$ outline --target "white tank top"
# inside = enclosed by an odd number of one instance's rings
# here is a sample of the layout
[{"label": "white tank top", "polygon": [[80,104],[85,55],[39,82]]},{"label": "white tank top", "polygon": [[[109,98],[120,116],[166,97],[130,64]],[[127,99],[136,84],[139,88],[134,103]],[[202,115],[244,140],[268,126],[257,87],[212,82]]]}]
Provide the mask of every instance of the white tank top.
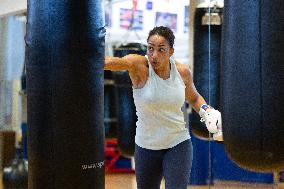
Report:
[{"label": "white tank top", "polygon": [[176,67],[174,60],[170,59],[171,68],[170,72],[170,76],[168,79],[164,80],[157,75],[153,69],[147,57],[149,68],[149,77],[144,87],[140,89],[133,88],[133,96],[136,109],[136,114],[138,118],[136,130],[135,142],[139,146],[143,148],[155,150],[165,149],[170,148],[190,138],[189,132],[184,119],[184,115],[182,111],[182,107],[185,101],[185,85]]}]

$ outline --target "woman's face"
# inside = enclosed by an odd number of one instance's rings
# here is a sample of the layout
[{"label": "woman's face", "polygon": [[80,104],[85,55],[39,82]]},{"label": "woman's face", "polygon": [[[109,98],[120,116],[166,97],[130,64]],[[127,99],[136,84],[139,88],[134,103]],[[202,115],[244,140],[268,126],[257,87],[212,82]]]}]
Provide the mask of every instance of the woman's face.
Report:
[{"label": "woman's face", "polygon": [[152,66],[155,69],[163,68],[169,64],[169,60],[172,55],[174,51],[174,49],[170,47],[168,41],[163,37],[159,35],[155,34],[156,35],[152,35],[148,40],[147,53],[147,55]]}]

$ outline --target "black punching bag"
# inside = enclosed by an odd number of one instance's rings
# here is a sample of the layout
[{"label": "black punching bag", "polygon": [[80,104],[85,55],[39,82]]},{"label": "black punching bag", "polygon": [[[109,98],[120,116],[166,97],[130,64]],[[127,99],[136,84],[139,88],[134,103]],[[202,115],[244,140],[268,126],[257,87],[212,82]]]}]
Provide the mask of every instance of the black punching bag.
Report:
[{"label": "black punching bag", "polygon": [[[197,8],[195,12],[194,27],[194,56],[193,77],[195,86],[197,90],[205,99],[209,103],[210,98],[210,105],[216,109],[220,108],[219,98],[220,96],[220,72],[221,32],[221,25],[210,25],[210,50],[209,47],[209,27],[208,23],[202,23],[202,17],[206,14],[207,10],[203,8]],[[190,115],[190,120],[191,130],[193,135],[200,139],[207,140],[209,137],[209,133],[204,123],[200,122],[200,117],[197,112],[193,111]],[[209,50],[210,52],[210,68],[209,65]],[[217,9],[220,15],[221,13],[221,9]],[[209,81],[211,86],[209,88]],[[210,75],[210,82],[209,80],[209,74]]]},{"label": "black punching bag", "polygon": [[111,71],[107,70],[105,70],[104,73],[104,122],[105,134],[105,138],[116,138],[117,136],[117,129],[118,125],[117,116],[116,95],[116,90],[115,83],[113,78],[113,74]]},{"label": "black punching bag", "polygon": [[103,85],[104,78],[103,74],[104,58],[104,46],[105,32],[102,5],[100,0],[82,0],[58,1],[28,0],[28,7],[26,44],[27,68],[27,86],[28,128],[29,184],[29,189],[88,189],[92,188],[103,189],[105,184],[104,175],[104,141],[103,102],[104,96]]},{"label": "black punching bag", "polygon": [[242,167],[250,170],[262,172],[270,172],[284,169],[284,63],[284,0],[262,0],[258,1],[246,0],[237,1],[233,0],[225,0],[224,7],[223,39],[221,73],[221,109],[223,121],[224,140],[225,148],[230,158],[236,163]]},{"label": "black punching bag", "polygon": [[[117,134],[119,148],[123,156],[133,156],[134,152],[135,144],[135,135],[137,118],[136,114],[136,110],[133,99],[132,84],[128,72],[124,71],[119,72],[113,72],[116,88],[117,95],[116,97],[117,101],[117,105],[118,127]],[[133,54],[146,55],[147,46],[140,43],[130,43],[124,44],[119,46],[114,49],[114,56],[118,57],[122,57],[129,54]]]}]

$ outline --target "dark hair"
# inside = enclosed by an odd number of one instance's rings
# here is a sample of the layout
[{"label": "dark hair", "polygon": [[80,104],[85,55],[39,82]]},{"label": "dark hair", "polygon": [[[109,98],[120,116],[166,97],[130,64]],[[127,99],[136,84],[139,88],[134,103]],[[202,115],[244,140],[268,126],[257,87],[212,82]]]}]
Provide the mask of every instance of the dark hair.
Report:
[{"label": "dark hair", "polygon": [[175,37],[172,30],[170,28],[163,26],[157,26],[155,27],[150,31],[148,36],[147,41],[147,43],[149,39],[152,35],[156,35],[156,34],[161,36],[165,38],[168,42],[171,48],[173,47],[174,43]]}]

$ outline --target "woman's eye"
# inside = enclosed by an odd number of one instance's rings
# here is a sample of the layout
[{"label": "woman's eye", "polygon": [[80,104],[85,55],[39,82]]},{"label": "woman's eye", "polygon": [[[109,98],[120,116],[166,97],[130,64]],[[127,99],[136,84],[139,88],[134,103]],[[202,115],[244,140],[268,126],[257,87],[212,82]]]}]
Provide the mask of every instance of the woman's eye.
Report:
[{"label": "woman's eye", "polygon": [[160,48],[159,50],[160,52],[164,52],[166,50],[164,48]]}]

